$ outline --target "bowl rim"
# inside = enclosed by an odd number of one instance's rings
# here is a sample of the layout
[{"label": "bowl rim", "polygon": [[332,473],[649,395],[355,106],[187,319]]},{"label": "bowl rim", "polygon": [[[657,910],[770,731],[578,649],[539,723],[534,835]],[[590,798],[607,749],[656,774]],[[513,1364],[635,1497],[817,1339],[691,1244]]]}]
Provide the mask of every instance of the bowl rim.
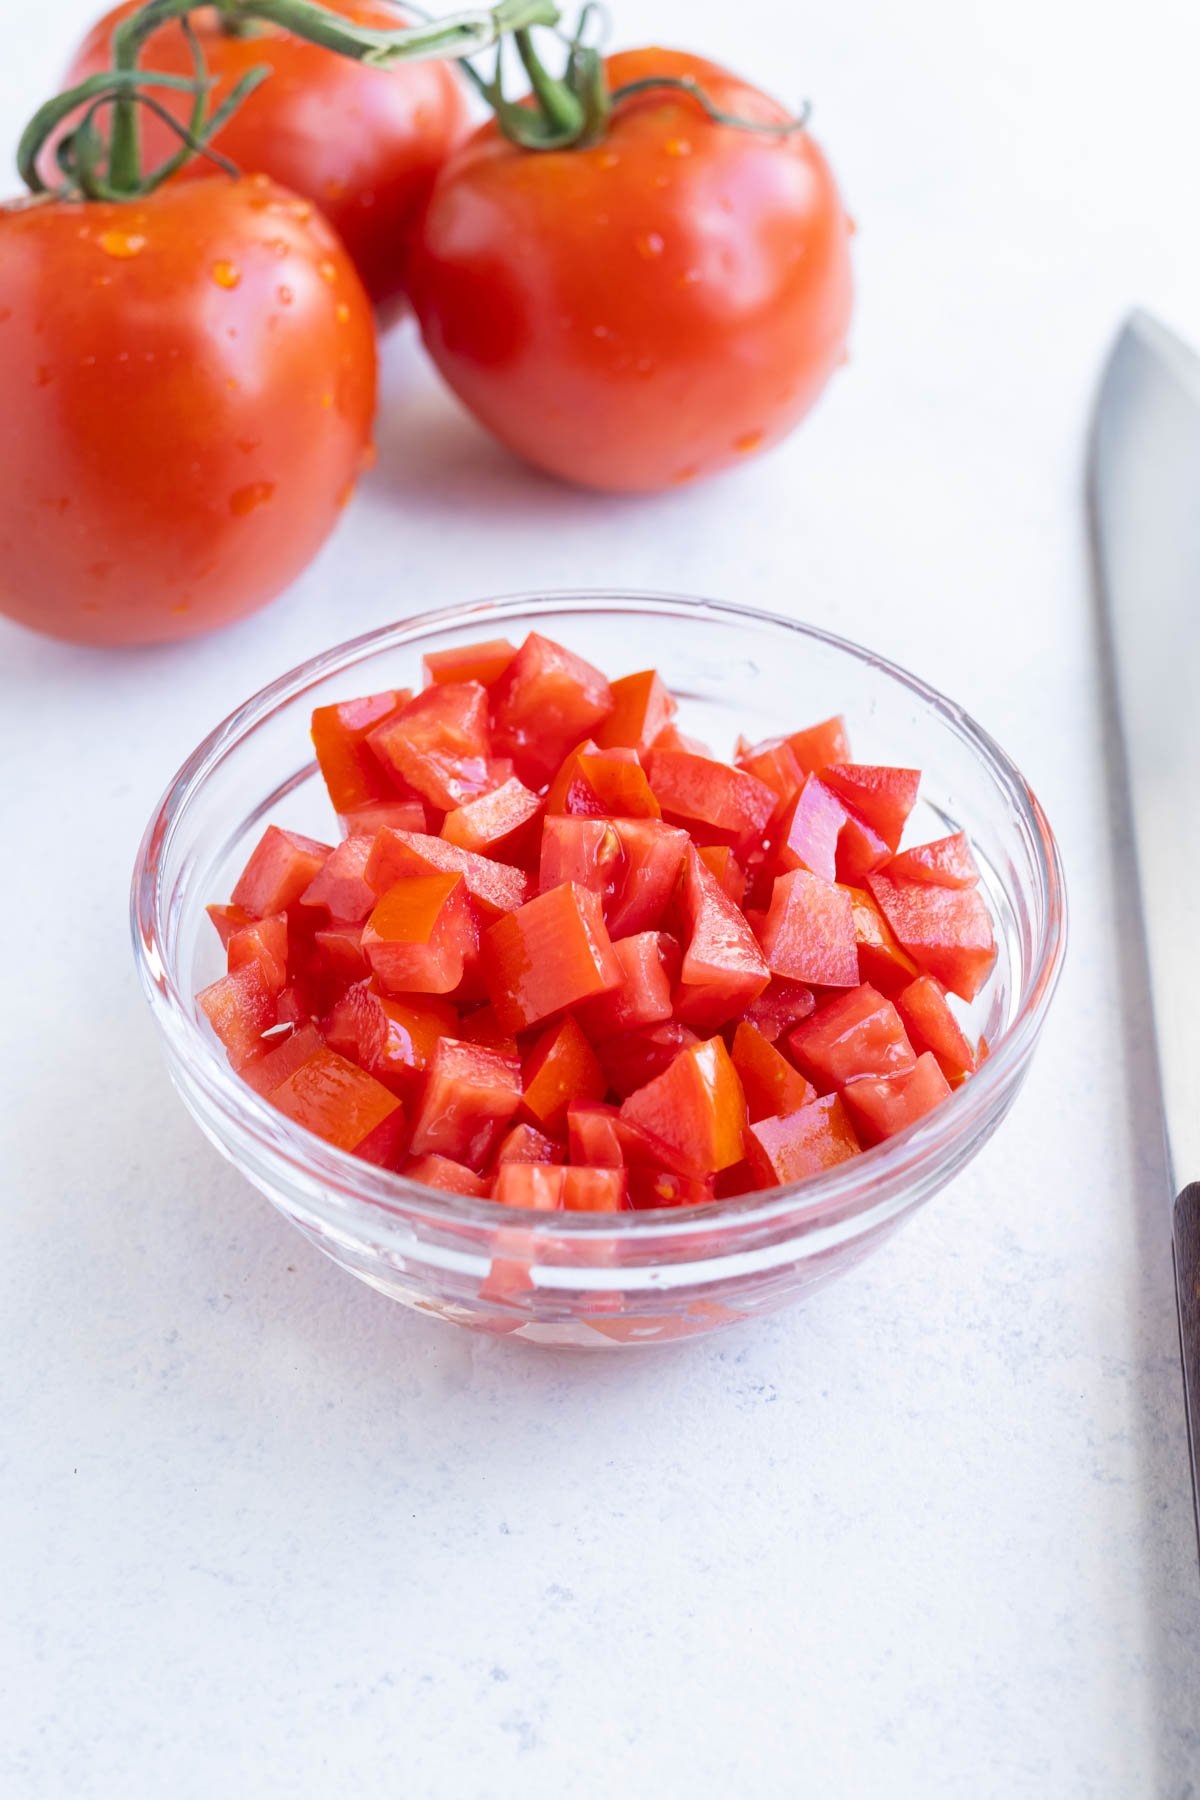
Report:
[{"label": "bowl rim", "polygon": [[[1011,758],[965,709],[900,665],[836,633],[764,608],[667,591],[601,587],[517,592],[421,612],[348,639],[299,663],[254,693],[212,729],[175,772],[152,813],[135,860],[130,893],[130,922],[139,976],[156,1021],[176,1054],[224,1115],[275,1162],[291,1166],[304,1183],[311,1210],[333,1227],[344,1229],[347,1211],[360,1214],[377,1235],[388,1217],[400,1224],[420,1213],[432,1224],[512,1229],[563,1240],[606,1238],[657,1248],[702,1229],[818,1226],[869,1213],[863,1229],[900,1214],[913,1202],[910,1185],[963,1140],[979,1141],[1027,1064],[1061,971],[1067,942],[1067,892],[1059,847],[1037,797]],[[427,1187],[340,1150],[286,1119],[238,1078],[197,1016],[193,996],[179,987],[167,951],[159,870],[180,823],[212,774],[267,717],[328,678],[382,653],[472,625],[525,619],[533,630],[539,614],[599,610],[685,617],[698,613],[790,633],[849,656],[907,689],[964,739],[1014,806],[1034,851],[1043,924],[1014,1018],[978,1072],[946,1102],[906,1131],[825,1172],[766,1191],[690,1206],[611,1213],[539,1212]]]}]

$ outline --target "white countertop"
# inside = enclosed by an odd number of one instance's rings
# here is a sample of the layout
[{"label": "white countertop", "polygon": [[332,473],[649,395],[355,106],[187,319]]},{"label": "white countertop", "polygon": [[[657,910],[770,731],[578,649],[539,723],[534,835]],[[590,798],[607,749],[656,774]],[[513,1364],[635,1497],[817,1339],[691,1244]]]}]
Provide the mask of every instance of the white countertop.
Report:
[{"label": "white countertop", "polygon": [[[1146,1021],[1080,508],[1083,426],[1100,360],[1124,310],[1139,300],[1200,340],[1200,251],[1194,226],[1200,14],[1174,0],[985,4],[652,0],[625,8],[626,32],[702,48],[817,104],[815,123],[860,223],[854,358],[808,426],[782,451],[704,489],[621,503],[555,488],[505,459],[435,388],[407,331],[390,341],[380,464],[319,563],[280,604],[225,636],[163,652],[98,657],[0,627],[0,712],[8,962],[0,1052],[0,1543],[0,1792],[21,1797],[395,1796],[463,1800],[600,1795],[1187,1796],[1200,1772],[1200,1615],[1167,1230],[1146,1064]],[[638,1356],[580,1357],[468,1336],[411,1315],[324,1263],[204,1142],[169,1089],[127,946],[125,889],[139,834],[163,783],[205,729],[263,681],[327,644],[405,611],[522,587],[611,584],[697,590],[790,610],[878,646],[959,698],[1017,755],[1061,837],[1074,902],[1072,952],[1038,1059],[1012,1117],[975,1164],[875,1259],[802,1309],[716,1338]],[[0,137],[8,145],[92,7],[6,0]]]}]

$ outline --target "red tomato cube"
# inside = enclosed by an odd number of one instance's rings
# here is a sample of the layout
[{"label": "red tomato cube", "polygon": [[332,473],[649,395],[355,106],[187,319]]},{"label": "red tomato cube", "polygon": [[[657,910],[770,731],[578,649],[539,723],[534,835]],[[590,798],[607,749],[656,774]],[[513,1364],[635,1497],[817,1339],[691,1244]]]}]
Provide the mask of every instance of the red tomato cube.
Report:
[{"label": "red tomato cube", "polygon": [[462,874],[468,893],[484,921],[515,910],[528,899],[533,885],[524,871],[473,853],[440,838],[419,833],[385,829],[378,834],[366,867],[366,878],[378,895],[400,880],[437,872]]},{"label": "red tomato cube", "polygon": [[675,1000],[676,1018],[701,1030],[712,1030],[739,1015],[769,983],[770,972],[757,941],[742,914],[693,847],[688,846],[679,895],[679,912],[684,934],[684,953]]},{"label": "red tomato cube", "polygon": [[250,961],[205,988],[197,996],[197,1002],[226,1050],[231,1065],[238,1071],[252,1058],[263,1051],[262,1035],[276,1023],[275,997],[268,986],[258,961]]},{"label": "red tomato cube", "polygon": [[270,993],[278,995],[287,984],[289,947],[287,916],[281,913],[258,920],[252,920],[230,932],[226,944],[228,969],[230,973],[250,962],[257,963]]},{"label": "red tomato cube", "polygon": [[910,954],[922,972],[934,976],[942,985],[966,1001],[973,999],[989,976],[997,955],[991,918],[977,889],[953,889],[876,874],[868,878],[870,891],[904,949]]},{"label": "red tomato cube", "polygon": [[497,639],[424,654],[423,663],[428,683],[432,685],[458,684],[474,682],[486,688],[495,684],[506,671],[516,655],[516,647],[504,639]]},{"label": "red tomato cube", "polygon": [[530,1120],[545,1132],[559,1136],[565,1131],[568,1108],[575,1102],[602,1100],[607,1090],[607,1083],[591,1046],[576,1020],[569,1016],[549,1027],[526,1054],[523,1063],[523,1110]]},{"label": "red tomato cube", "polygon": [[475,1198],[488,1198],[491,1186],[487,1178],[451,1159],[435,1154],[409,1157],[402,1167],[402,1172],[408,1179],[426,1186]]},{"label": "red tomato cube", "polygon": [[919,1049],[932,1051],[947,1078],[953,1083],[974,1072],[977,1066],[977,1057],[949,1005],[945,990],[930,976],[921,976],[897,995],[896,1008],[913,1042]]},{"label": "red tomato cube", "polygon": [[715,1198],[715,1182],[712,1176],[701,1179],[647,1166],[635,1166],[627,1170],[630,1203],[635,1210],[651,1210],[708,1204]]},{"label": "red tomato cube", "polygon": [[527,1123],[519,1123],[513,1127],[503,1139],[496,1154],[497,1166],[507,1162],[526,1163],[560,1164],[565,1160],[565,1151],[562,1145]]},{"label": "red tomato cube", "polygon": [[979,880],[979,872],[965,835],[959,832],[935,841],[913,847],[898,854],[887,866],[888,875],[951,888],[967,888],[975,886]]},{"label": "red tomato cube", "polygon": [[767,785],[746,772],[714,760],[684,752],[656,749],[650,753],[647,771],[651,787],[666,817],[672,822],[687,827],[699,841],[726,843],[735,849],[748,849],[760,840],[776,807],[776,796]]},{"label": "red tomato cube", "polygon": [[532,632],[492,691],[493,736],[497,752],[513,758],[517,773],[527,786],[538,788],[550,779],[571,747],[581,742],[607,719],[613,710],[612,692],[605,677],[582,658],[537,633]]},{"label": "red tomato cube", "polygon": [[843,1090],[843,1098],[863,1143],[874,1144],[903,1131],[937,1107],[950,1096],[951,1090],[933,1054],[926,1051],[910,1071],[890,1077],[869,1078],[853,1082]]},{"label": "red tomato cube", "polygon": [[393,785],[366,743],[371,730],[400,711],[412,696],[409,690],[386,692],[316,709],[312,714],[311,733],[317,761],[334,809],[340,816],[388,799],[394,792]]},{"label": "red tomato cube", "polygon": [[389,994],[410,992],[440,994],[452,992],[461,985],[468,960],[476,953],[477,935],[463,876],[447,873],[399,881],[382,896],[371,914],[363,933],[363,950],[381,987]]},{"label": "red tomato cube", "polygon": [[605,909],[610,934],[615,940],[657,928],[662,922],[679,880],[690,843],[686,831],[654,819],[611,820],[622,860],[618,874],[614,876],[615,892]]},{"label": "red tomato cube", "polygon": [[502,1205],[540,1211],[557,1211],[563,1208],[564,1169],[560,1166],[535,1163],[508,1161],[497,1166],[491,1190],[492,1199]]},{"label": "red tomato cube", "polygon": [[889,996],[910,983],[918,973],[916,964],[902,947],[870,894],[860,888],[846,887],[852,910],[861,978]]},{"label": "red tomato cube", "polygon": [[812,991],[804,984],[773,978],[768,987],[745,1009],[744,1018],[758,1030],[767,1041],[773,1044],[796,1024],[813,1013],[817,1003]]},{"label": "red tomato cube", "polygon": [[562,1204],[566,1211],[615,1212],[625,1210],[628,1205],[628,1184],[626,1172],[623,1168],[604,1168],[567,1167],[563,1169]]},{"label": "red tomato cube", "polygon": [[650,670],[623,677],[611,683],[612,712],[595,731],[596,742],[603,748],[631,746],[641,754],[649,750],[658,736],[677,713],[677,703],[655,670]]},{"label": "red tomato cube", "polygon": [[324,908],[333,920],[350,923],[362,923],[373,909],[377,896],[364,875],[372,850],[372,841],[364,836],[350,836],[333,849],[300,898],[304,906]]},{"label": "red tomato cube", "polygon": [[733,851],[726,845],[699,847],[698,854],[736,906],[742,906],[746,893],[746,875]]},{"label": "red tomato cube", "polygon": [[833,1094],[812,1101],[788,1116],[765,1118],[749,1126],[746,1135],[747,1158],[756,1183],[765,1188],[802,1181],[859,1154],[860,1146],[840,1096]]},{"label": "red tomato cube", "polygon": [[412,699],[397,715],[372,730],[367,741],[386,770],[437,808],[448,811],[488,790],[492,783],[487,761],[491,751],[487,691],[477,682],[427,688]]},{"label": "red tomato cube", "polygon": [[268,1095],[273,1105],[293,1121],[339,1149],[384,1167],[397,1167],[403,1150],[404,1114],[400,1101],[370,1075],[328,1048],[321,1047]]},{"label": "red tomato cube", "polygon": [[844,891],[799,868],[775,879],[771,904],[760,933],[762,951],[771,974],[807,984],[836,987],[853,987],[859,983],[858,955],[850,900]]},{"label": "red tomato cube", "polygon": [[597,1045],[597,1055],[610,1088],[623,1100],[665,1071],[681,1052],[699,1043],[697,1033],[676,1018],[661,1024],[624,1034]]},{"label": "red tomato cube", "polygon": [[337,1002],[323,1025],[328,1045],[369,1072],[388,1087],[402,1094],[411,1091],[418,1077],[427,1069],[442,1038],[458,1036],[458,1015],[453,1003],[428,995],[409,995],[394,998],[382,993],[372,980],[356,982]]},{"label": "red tomato cube", "polygon": [[516,1031],[526,1030],[560,1012],[619,985],[622,974],[602,915],[600,897],[572,882],[537,897],[490,927],[483,939],[483,973],[494,1012],[502,1027]]},{"label": "red tomato cube", "polygon": [[285,1034],[262,1040],[262,1052],[244,1064],[240,1071],[243,1081],[262,1097],[268,1097],[274,1089],[287,1080],[323,1046],[323,1039],[315,1024],[308,1022]]},{"label": "red tomato cube", "polygon": [[574,1101],[568,1108],[567,1121],[569,1160],[576,1166],[607,1167],[621,1167],[624,1161],[618,1108],[598,1102]]},{"label": "red tomato cube", "polygon": [[594,744],[588,743],[569,753],[545,797],[547,814],[610,819],[614,817],[660,818],[661,809],[635,751],[623,749],[601,751]]},{"label": "red tomato cube", "polygon": [[679,950],[674,940],[659,932],[646,932],[616,941],[612,950],[621,970],[620,983],[611,992],[583,1003],[578,1009],[579,1022],[590,1039],[598,1043],[617,1034],[664,1022],[672,1017],[672,980],[679,967]]},{"label": "red tomato cube", "polygon": [[798,793],[806,777],[787,738],[775,738],[752,746],[743,739],[739,741],[735,758],[736,765],[772,789],[779,802],[786,804]]},{"label": "red tomato cube", "polygon": [[252,854],[233,891],[231,904],[242,908],[255,919],[284,911],[295,906],[330,854],[331,846],[293,832],[270,825]]},{"label": "red tomato cube", "polygon": [[829,883],[835,881],[839,838],[846,823],[846,811],[837,798],[816,776],[810,775],[785,811],[779,825],[776,861],[780,873],[803,868]]},{"label": "red tomato cube", "polygon": [[832,999],[811,1017],[794,1028],[788,1038],[788,1047],[798,1067],[823,1093],[865,1076],[888,1076],[909,1071],[917,1061],[894,1005],[866,984]]},{"label": "red tomato cube", "polygon": [[736,1027],[731,1052],[731,1059],[741,1081],[746,1100],[748,1119],[752,1123],[767,1117],[794,1112],[816,1097],[815,1089],[752,1024],[744,1020]]},{"label": "red tomato cube", "polygon": [[848,805],[845,809],[845,821],[838,841],[837,864],[837,878],[839,883],[855,886],[860,885],[867,875],[885,866],[891,859],[892,849],[889,843]]},{"label": "red tomato cube", "polygon": [[521,1101],[521,1072],[517,1062],[485,1047],[449,1038],[440,1041],[430,1062],[423,1095],[415,1117],[411,1148],[415,1155],[436,1153],[480,1171],[485,1168]]},{"label": "red tomato cube", "polygon": [[363,925],[359,924],[332,923],[318,929],[313,936],[313,946],[332,976],[351,983],[370,974],[369,964],[362,946]]},{"label": "red tomato cube", "polygon": [[920,772],[916,770],[847,763],[836,763],[825,767],[820,774],[824,784],[886,842],[893,853],[897,850],[905,824],[916,801],[920,783]]},{"label": "red tomato cube", "polygon": [[448,812],[442,824],[441,838],[467,851],[504,861],[523,862],[536,843],[540,817],[543,809],[541,800],[513,776],[494,789]]},{"label": "red tomato cube", "polygon": [[614,823],[600,819],[557,816],[546,818],[543,826],[540,855],[539,892],[546,894],[568,882],[604,897],[611,896],[616,888],[623,864],[623,851]]},{"label": "red tomato cube", "polygon": [[804,775],[816,772],[831,764],[844,764],[850,762],[850,746],[844,720],[841,716],[834,716],[820,723],[790,735],[787,742]]},{"label": "red tomato cube", "polygon": [[624,1100],[620,1117],[644,1131],[663,1151],[663,1164],[681,1173],[703,1179],[741,1160],[743,1131],[746,1123],[746,1105],[740,1081],[721,1039],[714,1038],[681,1053],[664,1073]]}]

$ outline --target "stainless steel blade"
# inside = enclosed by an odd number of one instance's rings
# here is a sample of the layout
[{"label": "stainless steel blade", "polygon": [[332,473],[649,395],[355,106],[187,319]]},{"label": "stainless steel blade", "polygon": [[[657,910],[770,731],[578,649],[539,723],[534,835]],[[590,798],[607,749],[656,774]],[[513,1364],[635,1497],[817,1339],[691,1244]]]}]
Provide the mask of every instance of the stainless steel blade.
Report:
[{"label": "stainless steel blade", "polygon": [[1166,1120],[1176,1186],[1200,1179],[1200,359],[1158,321],[1139,311],[1122,330],[1104,376],[1096,418],[1092,465],[1094,519],[1112,630],[1114,659],[1129,777]]}]

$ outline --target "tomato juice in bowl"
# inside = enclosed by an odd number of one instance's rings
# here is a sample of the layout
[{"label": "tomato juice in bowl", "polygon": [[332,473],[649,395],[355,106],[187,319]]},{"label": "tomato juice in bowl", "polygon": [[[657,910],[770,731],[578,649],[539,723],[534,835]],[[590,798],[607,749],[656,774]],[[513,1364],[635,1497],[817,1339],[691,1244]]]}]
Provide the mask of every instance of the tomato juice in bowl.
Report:
[{"label": "tomato juice in bowl", "polygon": [[[963,1167],[1003,1117],[1022,1080],[1056,978],[1064,941],[1064,896],[1056,848],[1036,800],[1002,752],[952,704],[879,658],[814,629],[747,608],[667,596],[590,593],[515,597],[408,620],[326,653],[270,686],[219,727],[178,774],[147,834],[134,879],[134,930],[143,979],[164,1036],[173,1081],[216,1145],[333,1259],[390,1295],[446,1319],[544,1342],[601,1345],[654,1342],[698,1332],[786,1303],[854,1261]],[[654,665],[681,701],[680,726],[726,753],[740,731],[766,737],[841,711],[850,721],[856,758],[922,768],[923,790],[907,837],[914,842],[964,831],[978,863],[999,949],[991,977],[971,1005],[970,1028],[989,1042],[990,1058],[962,1090],[902,1135],[804,1182],[700,1206],[609,1214],[539,1212],[426,1188],[390,1170],[368,1166],[310,1135],[261,1099],[230,1070],[199,1016],[193,995],[221,972],[220,947],[204,913],[205,902],[226,896],[268,821],[313,836],[329,836],[328,801],[305,747],[313,708],[389,688],[420,686],[421,656],[499,637],[519,642],[531,630],[552,638],[613,675]]]}]

